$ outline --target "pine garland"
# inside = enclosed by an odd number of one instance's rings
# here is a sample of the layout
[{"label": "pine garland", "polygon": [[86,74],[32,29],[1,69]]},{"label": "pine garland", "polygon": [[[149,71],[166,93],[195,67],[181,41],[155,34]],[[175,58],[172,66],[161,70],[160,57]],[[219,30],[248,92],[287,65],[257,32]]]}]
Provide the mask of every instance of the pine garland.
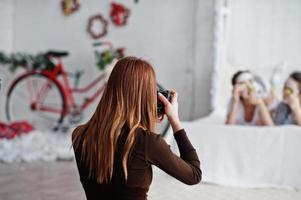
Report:
[{"label": "pine garland", "polygon": [[8,65],[11,72],[15,72],[17,68],[21,67],[30,70],[52,70],[55,66],[55,64],[49,59],[47,55],[43,53],[39,53],[35,55],[33,55],[25,53],[13,53],[9,55],[5,54],[4,52],[0,52],[0,64],[4,65]]}]

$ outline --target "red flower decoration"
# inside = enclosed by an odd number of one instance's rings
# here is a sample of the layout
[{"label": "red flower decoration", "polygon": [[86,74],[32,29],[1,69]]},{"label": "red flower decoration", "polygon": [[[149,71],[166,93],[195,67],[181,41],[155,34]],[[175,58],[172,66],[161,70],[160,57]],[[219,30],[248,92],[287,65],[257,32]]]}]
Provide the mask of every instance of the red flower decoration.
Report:
[{"label": "red flower decoration", "polygon": [[111,5],[111,9],[110,16],[113,23],[117,26],[123,26],[127,24],[127,21],[130,14],[130,10],[125,7],[121,4],[120,4],[113,2]]}]

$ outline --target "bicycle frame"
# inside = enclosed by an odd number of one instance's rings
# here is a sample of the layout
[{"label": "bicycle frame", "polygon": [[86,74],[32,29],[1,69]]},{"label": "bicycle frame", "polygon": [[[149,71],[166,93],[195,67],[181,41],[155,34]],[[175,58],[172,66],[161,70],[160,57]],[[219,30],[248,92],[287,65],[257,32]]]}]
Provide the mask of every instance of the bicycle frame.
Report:
[{"label": "bicycle frame", "polygon": [[[57,62],[57,63],[53,70],[49,71],[44,69],[41,73],[53,81],[57,83],[60,88],[62,89],[64,97],[67,103],[67,107],[63,112],[64,116],[65,116],[70,112],[70,108],[75,107],[79,107],[81,112],[89,106],[97,97],[101,95],[105,88],[106,84],[105,82],[92,96],[91,96],[86,99],[82,104],[78,106],[77,102],[76,102],[74,97],[74,93],[85,93],[89,91],[96,86],[100,82],[106,78],[106,74],[103,73],[83,88],[75,88],[71,87],[67,72],[64,69],[63,62],[62,64],[61,58],[56,58]],[[44,99],[42,98],[47,95],[47,85],[46,85],[41,88],[39,93],[37,94],[37,98],[39,101]],[[48,112],[46,111],[53,112],[61,112],[63,111],[58,111],[51,108],[41,106],[39,109]],[[62,81],[59,80],[58,76],[62,76]],[[34,71],[30,71],[29,73],[33,72]]]},{"label": "bicycle frame", "polygon": [[[64,66],[60,57],[50,56],[57,61],[53,69],[49,70],[39,70],[24,68],[27,70],[23,73],[14,80],[9,88],[7,95],[6,107],[7,119],[12,120],[10,112],[10,103],[11,95],[14,91],[15,86],[22,80],[28,80],[24,85],[26,91],[23,88],[20,89],[21,93],[27,91],[29,94],[29,105],[28,105],[26,101],[25,106],[29,106],[32,111],[42,111],[50,113],[59,114],[57,122],[57,125],[61,124],[66,116],[70,115],[69,123],[78,123],[81,119],[81,115],[84,110],[94,101],[101,95],[106,87],[107,82],[106,78],[107,74],[103,73],[83,87],[78,88],[75,83],[75,86],[71,86],[69,78],[69,72],[65,71]],[[75,93],[85,93],[96,87],[97,90],[91,95],[80,105],[76,102]],[[49,95],[54,94],[55,96],[60,95],[63,104],[58,108],[52,105],[60,105],[61,101],[57,104],[51,102],[47,102],[47,95],[51,96]],[[36,76],[36,75],[41,76],[44,78],[41,85],[38,86],[36,80],[31,77]],[[163,137],[170,125],[165,123],[161,133]],[[163,90],[162,86],[157,83],[157,87]],[[26,98],[26,95],[23,96],[21,95],[20,98]],[[54,85],[56,90],[51,90]],[[50,92],[55,91],[55,94]],[[99,84],[101,81],[104,83]],[[75,120],[72,122],[73,118]],[[59,126],[54,127],[58,128]]]}]

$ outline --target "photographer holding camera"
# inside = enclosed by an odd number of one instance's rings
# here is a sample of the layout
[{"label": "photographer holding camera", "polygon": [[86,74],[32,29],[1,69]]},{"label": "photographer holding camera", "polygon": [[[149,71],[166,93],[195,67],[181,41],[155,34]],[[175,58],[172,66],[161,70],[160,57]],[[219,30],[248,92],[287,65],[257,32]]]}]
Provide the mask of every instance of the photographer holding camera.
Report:
[{"label": "photographer holding camera", "polygon": [[[202,173],[200,167],[200,163],[196,151],[190,142],[179,120],[178,111],[177,93],[173,90],[170,91],[170,101],[163,95],[157,91],[155,73],[152,66],[144,60],[133,57],[125,57],[117,62],[109,78],[106,88],[94,114],[88,122],[77,127],[73,132],[72,137],[72,141],[81,182],[88,200],[93,199],[116,199],[120,200],[125,199],[137,200],[146,199],[148,190],[152,180],[152,165],[156,166],[183,183],[191,185],[201,182]],[[174,132],[174,136],[179,148],[180,157],[173,153],[168,145],[161,136],[155,133],[156,123],[162,119],[165,114],[168,119]],[[164,106],[164,114],[158,113],[157,103],[161,102]]]}]

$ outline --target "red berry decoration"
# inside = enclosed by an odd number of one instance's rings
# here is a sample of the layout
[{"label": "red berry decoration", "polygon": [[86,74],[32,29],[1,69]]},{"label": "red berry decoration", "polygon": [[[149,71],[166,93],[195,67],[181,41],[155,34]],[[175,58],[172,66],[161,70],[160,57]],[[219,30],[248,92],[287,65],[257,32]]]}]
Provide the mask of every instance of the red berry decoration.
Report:
[{"label": "red berry decoration", "polygon": [[[89,18],[87,29],[88,32],[93,39],[98,39],[103,37],[107,34],[107,30],[108,22],[101,14],[97,14],[99,15],[95,15]],[[94,23],[101,23],[103,28],[101,32],[95,32],[93,29]]]}]

